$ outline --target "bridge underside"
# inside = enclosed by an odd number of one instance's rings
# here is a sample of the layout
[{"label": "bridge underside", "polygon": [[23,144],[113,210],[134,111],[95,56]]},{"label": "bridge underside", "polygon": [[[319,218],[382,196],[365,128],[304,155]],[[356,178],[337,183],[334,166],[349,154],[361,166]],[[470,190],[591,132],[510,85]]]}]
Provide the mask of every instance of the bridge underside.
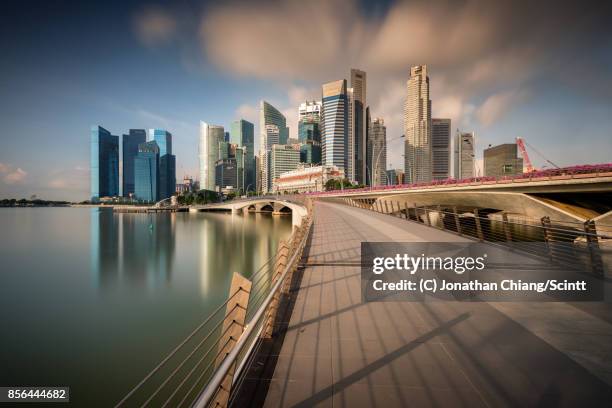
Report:
[{"label": "bridge underside", "polygon": [[406,208],[421,207],[437,208],[439,205],[442,210],[456,209],[461,212],[472,212],[477,208],[481,214],[501,212],[532,218],[548,217],[557,221],[574,223],[596,218],[610,211],[610,203],[612,199],[610,193],[586,194],[574,193],[565,195],[561,194],[532,194],[512,192],[499,192],[455,191],[443,192],[438,191],[434,192],[423,192],[401,193],[375,197],[351,198],[354,202],[363,207],[375,205],[381,205],[383,212],[391,212]]}]

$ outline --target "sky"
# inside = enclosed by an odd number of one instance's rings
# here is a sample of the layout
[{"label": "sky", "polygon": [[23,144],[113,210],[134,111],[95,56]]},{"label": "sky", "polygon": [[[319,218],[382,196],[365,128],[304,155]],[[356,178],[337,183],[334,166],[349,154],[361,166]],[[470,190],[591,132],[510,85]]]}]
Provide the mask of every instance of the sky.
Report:
[{"label": "sky", "polygon": [[[233,120],[243,118],[255,123],[257,152],[259,100],[268,100],[286,115],[292,137],[297,134],[297,107],[303,100],[321,99],[321,83],[349,77],[351,67],[367,71],[367,101],[373,117],[383,117],[387,126],[388,168],[403,168],[402,112],[411,65],[428,64],[433,117],[452,119],[452,130],[475,131],[479,156],[489,144],[511,143],[519,135],[545,157],[560,166],[612,162],[612,29],[609,23],[611,4],[547,1],[536,2],[448,1],[370,1],[350,0],[222,1],[123,2],[21,1],[4,0],[0,8],[0,198],[39,197],[49,199],[85,200],[89,194],[89,141],[91,125],[101,125],[118,136],[133,128],[165,128],[173,134],[174,153],[177,157],[177,180],[185,174],[197,177],[199,120],[228,127]],[[533,149],[530,156],[537,168],[547,164]]]}]

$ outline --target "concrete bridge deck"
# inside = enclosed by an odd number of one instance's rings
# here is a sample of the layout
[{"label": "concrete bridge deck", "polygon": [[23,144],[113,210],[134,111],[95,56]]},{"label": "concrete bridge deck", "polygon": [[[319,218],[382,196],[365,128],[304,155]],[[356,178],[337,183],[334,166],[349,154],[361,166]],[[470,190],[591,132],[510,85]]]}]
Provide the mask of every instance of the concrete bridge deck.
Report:
[{"label": "concrete bridge deck", "polygon": [[264,406],[328,406],[355,407],[386,406],[448,407],[553,406],[599,406],[612,398],[612,316],[607,306],[590,304],[548,303],[478,303],[460,302],[416,303],[402,302],[362,303],[360,288],[360,241],[467,241],[461,237],[401,219],[339,204],[316,202],[312,240],[306,253],[306,264],[273,374],[263,380],[267,389]]}]

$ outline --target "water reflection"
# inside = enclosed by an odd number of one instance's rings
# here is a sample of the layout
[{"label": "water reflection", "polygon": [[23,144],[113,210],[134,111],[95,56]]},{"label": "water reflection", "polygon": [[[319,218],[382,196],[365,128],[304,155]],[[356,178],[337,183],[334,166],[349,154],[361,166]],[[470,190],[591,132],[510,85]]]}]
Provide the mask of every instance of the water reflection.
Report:
[{"label": "water reflection", "polygon": [[94,286],[101,288],[110,287],[123,280],[131,285],[152,288],[165,285],[171,280],[175,248],[175,214],[171,213],[155,214],[122,214],[113,213],[112,209],[92,209],[90,215],[91,249],[92,270],[94,274]]},{"label": "water reflection", "polygon": [[[189,275],[196,273],[199,279],[200,293],[203,297],[219,298],[225,296],[233,271],[248,277],[275,254],[279,240],[288,236],[291,231],[291,219],[287,217],[262,214],[234,215],[219,213],[171,213],[145,214],[115,213],[110,209],[91,209],[90,216],[92,279],[95,287],[101,289],[130,286],[152,289],[168,286],[173,279],[173,274],[180,273],[182,281],[189,279]],[[180,251],[184,259],[174,260],[178,240],[181,244]],[[176,270],[176,265],[180,265],[180,270]]]}]

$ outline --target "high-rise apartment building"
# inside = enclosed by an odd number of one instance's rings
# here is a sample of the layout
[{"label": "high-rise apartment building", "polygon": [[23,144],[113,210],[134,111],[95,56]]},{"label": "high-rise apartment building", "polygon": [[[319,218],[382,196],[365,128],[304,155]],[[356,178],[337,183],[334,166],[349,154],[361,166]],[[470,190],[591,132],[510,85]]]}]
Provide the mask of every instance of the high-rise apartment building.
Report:
[{"label": "high-rise apartment building", "polygon": [[353,98],[351,119],[352,125],[352,139],[350,144],[352,144],[353,164],[353,181],[362,184],[367,184],[366,176],[367,170],[366,171],[367,142],[366,119],[365,115],[366,105],[366,73],[358,69],[351,69],[351,77],[350,84],[353,91]]},{"label": "high-rise apartment building", "polygon": [[172,134],[166,130],[160,129],[149,129],[149,141],[155,141],[159,149],[159,182],[158,195],[159,199],[163,199],[171,197],[174,194],[176,182],[176,159],[172,151]]},{"label": "high-rise apartment building", "polygon": [[254,136],[254,125],[250,122],[242,119],[233,122],[231,126],[230,141],[240,147],[244,147],[244,190],[255,191],[256,187],[255,173]]},{"label": "high-rise apartment building", "polygon": [[432,175],[432,168],[431,119],[431,103],[429,89],[429,81],[426,65],[411,67],[410,78],[407,82],[407,96],[404,109],[405,159],[405,176],[408,183],[423,182],[431,181]]},{"label": "high-rise apartment building", "polygon": [[300,164],[300,152],[299,145],[273,145],[271,151],[269,152],[270,156],[270,178],[272,183],[270,191],[275,191],[274,186],[274,181],[283,173],[297,169]]},{"label": "high-rise apartment building", "polygon": [[518,156],[518,148],[516,143],[511,143],[507,144],[503,144],[485,149],[483,153],[483,158],[484,176],[491,177],[498,177],[518,175],[523,173],[523,159]]},{"label": "high-rise apartment building", "polygon": [[384,120],[381,118],[375,118],[371,123],[369,135],[370,136],[369,140],[371,153],[372,166],[372,185],[376,186],[381,185],[386,185],[386,163],[387,159],[386,144],[386,128],[384,124]]},{"label": "high-rise apartment building", "polygon": [[451,119],[443,119],[433,118],[431,121],[431,135],[432,157],[432,176],[433,180],[447,180],[450,176],[450,158],[451,136]]},{"label": "high-rise apartment building", "polygon": [[464,179],[473,178],[475,175],[474,171],[475,149],[475,137],[474,133],[462,132],[457,128],[454,145],[454,177],[457,179]]},{"label": "high-rise apartment building", "polygon": [[129,197],[135,193],[134,168],[134,160],[138,152],[138,145],[146,142],[146,131],[143,129],[130,129],[128,134],[123,134],[122,141],[122,197]]},{"label": "high-rise apartment building", "polygon": [[322,106],[321,125],[322,147],[322,164],[328,166],[336,166],[342,171],[346,173],[348,161],[348,133],[349,129],[348,118],[348,105],[349,105],[346,80],[340,80],[327,83],[322,86]]},{"label": "high-rise apartment building", "polygon": [[156,141],[150,141],[142,143],[138,146],[138,152],[134,160],[135,186],[135,198],[140,201],[153,202],[160,200],[160,150]]},{"label": "high-rise apartment building", "polygon": [[91,128],[90,141],[90,194],[92,201],[97,201],[102,197],[113,197],[119,195],[119,138],[100,126],[94,126]]},{"label": "high-rise apartment building", "polygon": [[219,144],[224,141],[224,130],[223,126],[211,125],[201,121],[200,126],[199,153],[200,181],[200,188],[202,189],[214,191],[216,183],[215,172],[216,163],[219,158]]}]

